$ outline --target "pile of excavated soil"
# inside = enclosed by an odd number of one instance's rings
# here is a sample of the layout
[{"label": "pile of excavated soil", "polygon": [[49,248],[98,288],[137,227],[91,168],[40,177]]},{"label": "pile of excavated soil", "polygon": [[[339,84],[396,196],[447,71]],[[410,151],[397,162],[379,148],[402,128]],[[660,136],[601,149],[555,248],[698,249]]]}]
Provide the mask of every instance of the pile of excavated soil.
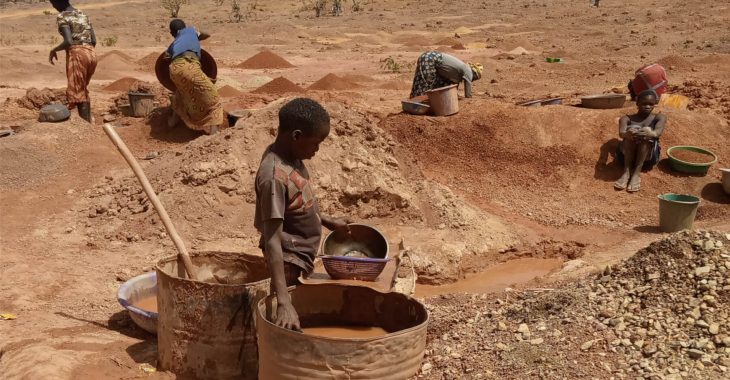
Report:
[{"label": "pile of excavated soil", "polygon": [[456,43],[458,44],[451,45],[451,48],[455,50],[466,50],[466,46],[461,43]]},{"label": "pile of excavated soil", "polygon": [[97,64],[97,71],[101,73],[108,71],[128,71],[131,69],[136,69],[137,67],[136,61],[130,56],[116,50],[114,50],[98,57]]},{"label": "pile of excavated soil", "polygon": [[51,89],[45,88],[43,89],[31,88],[26,91],[26,95],[17,99],[17,104],[22,107],[33,110],[39,110],[45,105],[52,103],[56,103],[67,104],[66,89]]},{"label": "pile of excavated soil", "polygon": [[363,87],[354,82],[338,76],[334,74],[330,73],[325,76],[314,83],[308,87],[308,90],[319,90],[342,91],[351,90]]},{"label": "pile of excavated soil", "polygon": [[670,93],[677,93],[688,97],[692,100],[688,106],[688,110],[711,110],[723,116],[726,120],[730,121],[730,83],[714,80],[703,81],[699,80],[688,80],[679,85],[672,85],[671,81],[668,89]]},{"label": "pile of excavated soil", "polygon": [[138,82],[140,82],[140,80],[136,78],[130,77],[125,77],[111,83],[108,85],[102,88],[102,90],[107,91],[114,92],[123,91],[127,91],[134,86]]},{"label": "pile of excavated soil", "polygon": [[302,88],[284,77],[279,77],[252,91],[252,93],[259,94],[275,94],[298,93],[302,93],[306,91]]},{"label": "pile of excavated soil", "polygon": [[[621,176],[621,169],[614,157],[619,141],[617,134],[617,118],[626,111],[618,110],[597,111],[566,106],[526,108],[491,100],[474,99],[461,102],[459,114],[444,118],[429,118],[400,113],[385,118],[380,126],[394,136],[405,148],[407,157],[415,162],[429,178],[445,184],[473,202],[488,209],[499,208],[511,215],[519,215],[551,226],[594,225],[624,228],[658,223],[655,194],[669,191],[694,194],[707,194],[706,187],[717,181],[712,177],[675,177],[663,161],[658,168],[643,174],[642,191],[632,196],[614,191],[612,183]],[[730,136],[721,119],[711,114],[674,110],[663,110],[671,122],[662,138],[664,147],[688,144],[707,147],[720,157],[730,157],[730,145],[724,143]],[[717,197],[707,196],[702,203],[717,206],[717,212],[730,218],[730,209]],[[719,218],[718,214],[707,214]]]},{"label": "pile of excavated soil", "polygon": [[432,323],[429,327],[427,352],[420,376],[431,379],[446,379],[469,373],[474,378],[523,379],[532,370],[542,378],[571,378],[715,379],[726,378],[730,362],[730,250],[730,233],[684,231],[651,244],[630,258],[595,277],[574,283],[494,295],[472,295],[444,296],[428,300]]},{"label": "pile of excavated soil", "polygon": [[401,44],[406,46],[413,47],[419,47],[428,46],[432,44],[427,37],[418,35],[419,36],[404,36],[396,38],[393,42]]},{"label": "pile of excavated soil", "polygon": [[[456,280],[464,270],[451,262],[462,257],[476,259],[490,255],[514,243],[514,238],[495,217],[471,207],[445,187],[426,180],[394,156],[392,138],[377,126],[376,120],[367,109],[359,109],[336,102],[322,101],[332,118],[332,131],[315,158],[307,163],[323,213],[337,215],[348,215],[367,223],[374,223],[382,227],[404,225],[411,231],[405,237],[412,250],[413,261],[418,273],[431,283]],[[201,241],[232,238],[245,240],[252,248],[257,246],[259,233],[252,227],[255,205],[254,178],[263,152],[273,140],[278,126],[277,114],[282,102],[277,102],[240,119],[246,128],[232,128],[213,136],[203,136],[191,142],[178,154],[163,154],[149,163],[144,170],[158,191],[182,235]],[[86,232],[98,245],[105,241],[167,240],[161,236],[163,229],[137,182],[131,175],[101,183],[89,193],[89,205],[82,212],[95,222]],[[449,243],[454,240],[462,243],[457,245]]]},{"label": "pile of excavated soil", "polygon": [[136,63],[142,68],[146,70],[144,71],[154,72],[155,67],[157,60],[161,53],[153,52],[136,61]]},{"label": "pile of excavated soil", "polygon": [[226,85],[218,89],[218,92],[219,96],[224,97],[233,97],[240,96],[244,94],[243,92],[229,85]]},{"label": "pile of excavated soil", "polygon": [[657,61],[661,66],[668,70],[690,70],[696,66],[686,58],[681,56],[675,55],[670,55],[662,58]]},{"label": "pile of excavated soil", "polygon": [[291,68],[296,67],[280,56],[270,51],[266,50],[261,52],[260,52],[234,67],[238,68],[249,69],[274,69]]}]

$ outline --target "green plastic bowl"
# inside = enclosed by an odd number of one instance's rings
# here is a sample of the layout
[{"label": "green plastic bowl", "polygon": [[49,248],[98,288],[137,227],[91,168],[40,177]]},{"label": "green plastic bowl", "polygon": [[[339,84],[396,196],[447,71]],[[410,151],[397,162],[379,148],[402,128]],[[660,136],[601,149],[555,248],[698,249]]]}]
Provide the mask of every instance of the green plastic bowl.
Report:
[{"label": "green plastic bowl", "polygon": [[[706,174],[712,165],[717,162],[718,158],[714,153],[706,149],[693,146],[675,146],[667,149],[667,154],[670,160],[671,167],[675,170],[679,172],[694,174]],[[673,156],[672,153],[680,150],[686,150],[704,154],[713,157],[712,162],[700,163],[694,163],[681,160]]]}]

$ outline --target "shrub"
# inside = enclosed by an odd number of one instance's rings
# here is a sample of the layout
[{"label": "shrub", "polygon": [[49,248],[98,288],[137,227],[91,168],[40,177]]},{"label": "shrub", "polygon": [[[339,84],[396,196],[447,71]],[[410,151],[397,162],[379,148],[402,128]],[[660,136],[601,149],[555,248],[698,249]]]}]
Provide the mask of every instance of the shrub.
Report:
[{"label": "shrub", "polygon": [[177,18],[181,7],[188,4],[190,0],[160,0],[161,6],[170,12],[170,18]]}]

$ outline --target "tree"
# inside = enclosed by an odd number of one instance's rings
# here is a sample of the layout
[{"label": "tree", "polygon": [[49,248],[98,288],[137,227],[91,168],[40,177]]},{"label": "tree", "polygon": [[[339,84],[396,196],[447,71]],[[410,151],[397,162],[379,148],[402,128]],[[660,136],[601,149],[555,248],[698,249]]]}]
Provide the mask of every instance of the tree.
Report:
[{"label": "tree", "polygon": [[172,18],[177,18],[181,7],[185,5],[189,4],[189,0],[160,0],[162,7],[170,12]]}]

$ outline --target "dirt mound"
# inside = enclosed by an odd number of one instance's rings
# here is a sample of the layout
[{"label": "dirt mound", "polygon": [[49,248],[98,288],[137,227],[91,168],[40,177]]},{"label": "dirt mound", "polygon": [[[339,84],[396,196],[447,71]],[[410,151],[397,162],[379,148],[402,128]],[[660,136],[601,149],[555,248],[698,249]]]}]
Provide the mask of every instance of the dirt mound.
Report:
[{"label": "dirt mound", "polygon": [[621,264],[607,270],[596,278],[573,284],[506,293],[493,296],[446,296],[431,300],[432,323],[429,327],[429,348],[422,371],[429,378],[445,378],[466,368],[471,372],[509,374],[500,378],[519,379],[539,362],[542,378],[643,378],[647,379],[722,378],[723,367],[730,365],[730,342],[727,327],[730,322],[730,292],[726,284],[728,250],[730,235],[711,232],[682,232],[652,244]]},{"label": "dirt mound", "polygon": [[343,91],[356,89],[363,87],[358,84],[354,82],[338,76],[334,74],[330,73],[325,76],[314,83],[307,88],[310,90],[322,90]]},{"label": "dirt mound", "polygon": [[132,57],[115,50],[102,55],[98,59],[97,70],[100,74],[104,74],[107,72],[127,72],[131,69],[137,69],[137,62]]},{"label": "dirt mound", "polygon": [[160,54],[161,53],[153,52],[151,53],[136,61],[136,62],[139,66],[147,71],[154,71],[157,60],[159,58]]},{"label": "dirt mound", "polygon": [[455,50],[466,50],[466,46],[461,43],[458,43],[451,46],[451,48]]},{"label": "dirt mound", "polygon": [[226,85],[218,89],[218,92],[219,96],[224,97],[233,97],[240,96],[244,94],[243,92],[229,85]]},{"label": "dirt mound", "polygon": [[112,58],[117,59],[122,59],[126,61],[134,61],[134,58],[118,50],[113,50],[99,56],[98,59],[100,61]]},{"label": "dirt mound", "polygon": [[693,63],[686,58],[676,55],[670,55],[662,58],[657,61],[661,66],[668,70],[689,70],[695,67]]},{"label": "dirt mound", "polygon": [[681,94],[690,98],[691,102],[688,106],[689,110],[709,109],[724,117],[726,120],[730,121],[730,84],[714,80],[705,81],[697,80],[688,80],[679,85],[672,85],[671,82],[668,88],[670,93],[676,93]]},{"label": "dirt mound", "polygon": [[279,77],[252,91],[252,93],[259,94],[275,94],[298,93],[302,93],[306,91],[302,88],[284,77]]},{"label": "dirt mound", "polygon": [[296,67],[280,56],[268,50],[260,52],[234,67],[238,68],[249,69],[276,69],[291,68]]},{"label": "dirt mound", "polygon": [[[368,110],[350,107],[337,102],[322,101],[332,118],[332,133],[308,167],[316,181],[321,210],[328,213],[352,215],[361,220],[379,218],[387,223],[403,223],[414,229],[409,235],[416,270],[434,281],[455,280],[460,274],[460,270],[441,257],[446,251],[451,258],[480,256],[515,242],[504,233],[505,227],[493,217],[465,204],[460,198],[441,185],[425,181],[396,159],[392,152],[393,140],[375,124]],[[251,223],[255,208],[254,175],[263,151],[273,140],[277,126],[277,113],[282,102],[278,102],[245,116],[246,128],[232,128],[214,136],[204,136],[193,141],[177,154],[163,154],[144,170],[163,196],[170,215],[197,215],[189,220],[180,217],[177,227],[183,235],[203,239],[240,236],[250,241],[250,246],[255,248],[258,235]],[[102,183],[90,193],[89,218],[100,218],[105,227],[88,231],[102,241],[107,234],[112,240],[159,239],[161,225],[150,223],[157,218],[133,177],[129,176]],[[476,242],[440,249],[448,235],[464,241]],[[211,227],[202,232],[192,233],[201,223]],[[425,209],[429,216],[423,219]]]},{"label": "dirt mound", "polygon": [[117,80],[102,88],[102,90],[107,91],[114,92],[123,91],[127,91],[131,88],[138,82],[140,82],[140,80],[136,78],[132,77],[127,77]]},{"label": "dirt mound", "polygon": [[[391,134],[405,147],[407,156],[416,162],[429,177],[452,188],[488,210],[494,207],[504,208],[508,214],[515,214],[552,226],[578,225],[631,226],[657,223],[657,214],[652,194],[641,191],[638,197],[628,198],[616,193],[610,185],[622,174],[614,156],[619,141],[615,131],[617,111],[594,111],[564,106],[521,108],[499,102],[473,99],[461,103],[459,114],[446,118],[427,118],[397,113],[384,119],[380,126]],[[715,116],[686,111],[670,113],[671,127],[662,138],[663,146],[682,145],[687,141],[706,147],[722,157],[730,154],[730,145],[719,143],[725,139],[721,120]],[[667,174],[669,170],[662,165],[660,170],[653,170],[642,175],[644,189],[673,189],[699,194],[714,180],[706,177],[697,177],[689,181]],[[725,201],[709,197],[702,201],[722,206]],[[701,131],[694,126],[704,124]]]},{"label": "dirt mound", "polygon": [[17,99],[17,104],[22,107],[33,110],[40,110],[45,105],[53,103],[67,104],[66,89],[50,89],[46,88],[42,89],[31,88],[26,91],[26,95],[21,98]]}]

